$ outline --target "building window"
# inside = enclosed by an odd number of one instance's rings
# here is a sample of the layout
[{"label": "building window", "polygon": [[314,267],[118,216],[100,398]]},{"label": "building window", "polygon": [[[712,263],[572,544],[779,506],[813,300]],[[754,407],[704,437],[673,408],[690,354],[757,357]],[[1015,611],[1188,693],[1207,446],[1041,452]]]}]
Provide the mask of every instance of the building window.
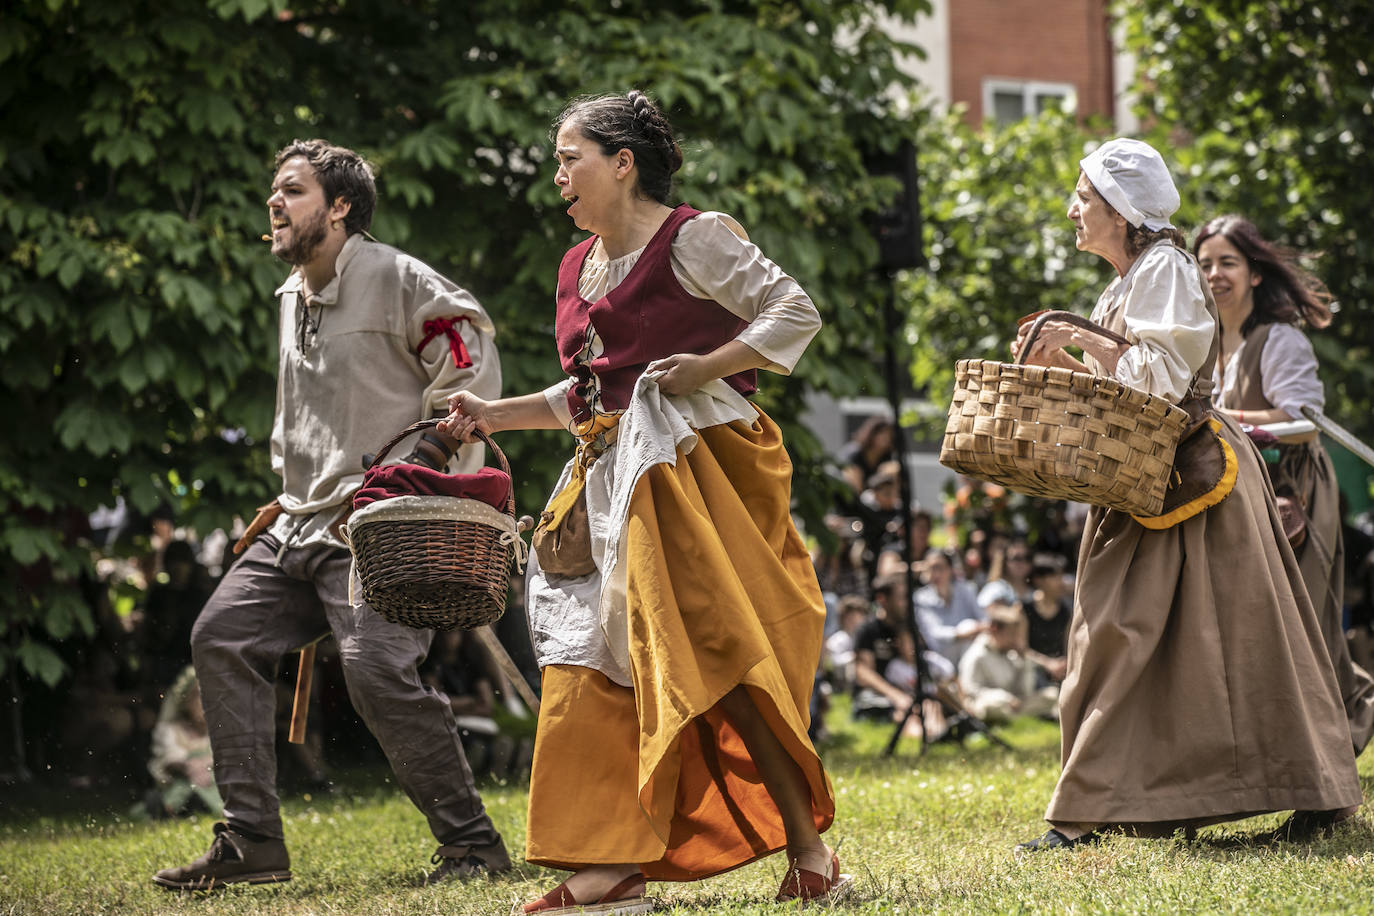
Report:
[{"label": "building window", "polygon": [[1033,117],[1053,106],[1067,112],[1075,111],[1076,104],[1076,93],[1073,84],[995,79],[987,79],[983,85],[983,111],[985,117],[992,117],[999,125],[1015,122],[1027,117]]}]

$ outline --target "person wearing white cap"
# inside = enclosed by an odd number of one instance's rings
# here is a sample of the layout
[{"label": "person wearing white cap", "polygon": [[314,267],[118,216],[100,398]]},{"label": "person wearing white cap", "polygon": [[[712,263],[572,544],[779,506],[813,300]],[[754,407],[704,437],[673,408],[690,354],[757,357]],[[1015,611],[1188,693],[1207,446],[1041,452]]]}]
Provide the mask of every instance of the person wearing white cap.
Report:
[{"label": "person wearing white cap", "polygon": [[[1170,219],[1180,200],[1164,159],[1141,140],[1109,140],[1085,158],[1067,216],[1075,225],[1077,247],[1107,259],[1119,274],[1097,301],[1091,320],[1125,338],[1122,344],[1066,322],[1048,322],[1026,354],[1028,362],[1100,374],[1179,404],[1196,421],[1180,446],[1163,515],[1147,518],[1094,506],[1086,522],[1080,549],[1067,669],[1060,700],[1062,771],[1047,811],[1048,833],[1015,848],[1016,855],[1093,843],[1112,830],[1153,837],[1268,812],[1296,812],[1273,836],[1297,838],[1328,830],[1359,807],[1361,792],[1340,695],[1316,616],[1291,551],[1258,453],[1235,422],[1211,406],[1219,324],[1209,288]],[[1024,335],[1013,344],[1014,354],[1026,349]],[[1063,349],[1080,348],[1081,362]]]}]

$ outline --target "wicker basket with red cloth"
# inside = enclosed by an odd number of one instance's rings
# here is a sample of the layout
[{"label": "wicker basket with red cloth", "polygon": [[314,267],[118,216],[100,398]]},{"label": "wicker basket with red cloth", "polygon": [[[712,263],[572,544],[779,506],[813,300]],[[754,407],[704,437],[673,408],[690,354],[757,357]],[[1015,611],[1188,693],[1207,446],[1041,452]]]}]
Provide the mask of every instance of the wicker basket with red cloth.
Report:
[{"label": "wicker basket with red cloth", "polygon": [[484,467],[474,474],[451,474],[415,464],[394,464],[371,468],[366,472],[363,485],[354,495],[352,509],[356,512],[375,502],[404,496],[437,496],[458,499],[476,499],[498,510],[504,510],[510,498],[512,484],[510,474],[496,468]]},{"label": "wicker basket with red cloth", "polygon": [[485,434],[476,433],[498,459],[501,469],[486,467],[474,474],[450,474],[416,465],[381,465],[384,458],[397,443],[414,432],[434,427],[438,420],[417,422],[397,435],[376,454],[354,499],[345,534],[352,551],[364,600],[386,619],[415,628],[471,629],[495,622],[504,613],[512,563],[523,564],[524,545],[518,535],[509,465],[502,450]]}]

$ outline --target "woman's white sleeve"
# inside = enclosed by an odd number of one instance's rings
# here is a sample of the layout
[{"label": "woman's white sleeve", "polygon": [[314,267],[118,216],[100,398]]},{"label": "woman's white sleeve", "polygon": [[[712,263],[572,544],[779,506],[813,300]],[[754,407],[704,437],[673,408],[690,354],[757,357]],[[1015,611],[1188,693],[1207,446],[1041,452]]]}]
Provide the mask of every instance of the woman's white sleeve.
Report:
[{"label": "woman's white sleeve", "polygon": [[1124,296],[1123,315],[1130,347],[1119,360],[1114,375],[1121,382],[1177,403],[1184,397],[1196,372],[1201,368],[1210,350],[1216,330],[1215,322],[1207,310],[1197,267],[1181,252],[1161,248],[1148,251],[1141,257],[1149,259],[1138,267]]},{"label": "woman's white sleeve", "polygon": [[567,401],[567,394],[572,388],[574,383],[573,379],[569,377],[545,389],[542,393],[548,405],[565,429],[571,429],[572,421],[572,413]]},{"label": "woman's white sleeve", "polygon": [[1320,411],[1324,408],[1324,392],[1318,373],[1318,365],[1312,345],[1305,334],[1299,328],[1285,324],[1275,324],[1270,330],[1261,355],[1260,368],[1263,394],[1269,402],[1286,413],[1293,419],[1302,419],[1301,406],[1308,406]]},{"label": "woman's white sleeve", "polygon": [[684,223],[672,245],[671,261],[676,277],[690,295],[714,301],[749,324],[736,338],[768,359],[768,370],[788,375],[821,325],[819,313],[801,286],[750,242],[734,220],[723,214],[709,211]]}]

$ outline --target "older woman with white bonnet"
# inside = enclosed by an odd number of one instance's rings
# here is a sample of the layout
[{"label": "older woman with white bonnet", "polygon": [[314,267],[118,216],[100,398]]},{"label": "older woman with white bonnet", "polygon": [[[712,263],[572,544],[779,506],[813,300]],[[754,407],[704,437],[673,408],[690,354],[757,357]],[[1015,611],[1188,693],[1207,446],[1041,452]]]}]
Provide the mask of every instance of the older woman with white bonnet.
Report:
[{"label": "older woman with white bonnet", "polygon": [[1080,167],[1101,196],[1133,226],[1155,231],[1173,228],[1168,218],[1178,209],[1180,198],[1167,167],[1157,152],[1143,141],[1127,138],[1118,138],[1102,145],[1081,161]]},{"label": "older woman with white bonnet", "polygon": [[[1146,518],[1094,506],[1089,515],[1080,547],[1066,674],[1060,697],[1062,772],[1046,813],[1051,830],[1016,848],[1017,856],[1097,842],[1110,832],[1154,837],[1269,812],[1296,812],[1268,836],[1295,839],[1330,830],[1362,801],[1344,710],[1316,617],[1286,539],[1258,454],[1238,426],[1211,406],[1212,378],[1219,328],[1211,294],[1171,217],[1181,201],[1167,165],[1156,150],[1141,141],[1122,137],[1103,144],[1083,159],[1067,217],[1074,224],[1077,248],[1107,259],[1119,274],[1097,300],[1091,319],[1126,339],[1122,344],[1065,322],[1049,322],[1027,353],[1027,361],[1105,376],[1181,405],[1195,421],[1179,450],[1164,514]],[[1063,348],[1081,349],[1081,361]]]}]

